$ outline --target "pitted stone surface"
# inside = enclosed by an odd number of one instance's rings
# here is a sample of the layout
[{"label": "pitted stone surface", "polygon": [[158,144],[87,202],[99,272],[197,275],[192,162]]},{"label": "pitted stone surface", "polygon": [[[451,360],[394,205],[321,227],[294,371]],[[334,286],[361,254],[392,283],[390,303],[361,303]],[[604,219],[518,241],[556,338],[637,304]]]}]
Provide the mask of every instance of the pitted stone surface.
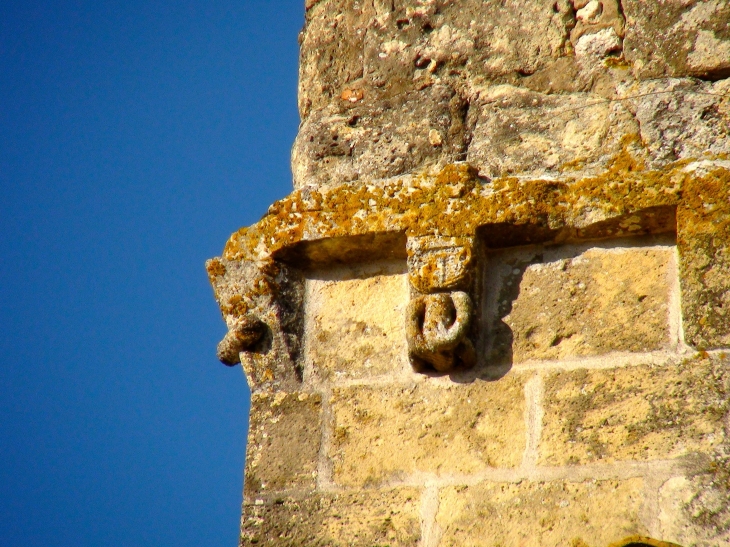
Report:
[{"label": "pitted stone surface", "polygon": [[410,387],[388,386],[341,388],[335,390],[332,398],[333,428],[330,455],[334,463],[334,479],[337,484],[357,487],[372,486],[405,479],[413,472],[427,472],[439,474],[476,472],[493,467],[517,467],[521,462],[525,446],[524,400],[523,393],[525,377],[512,375],[497,382],[476,381],[471,384],[439,387],[428,384],[416,384]]},{"label": "pitted stone surface", "polygon": [[[659,167],[680,159],[730,153],[730,139],[722,127],[728,127],[727,79],[730,74],[730,7],[722,0],[529,1],[467,0],[391,1],[320,0],[308,10],[302,37],[299,102],[303,122],[293,155],[295,186],[394,176],[466,158],[486,176],[557,174],[577,168],[587,174],[605,170],[623,138],[634,138],[640,130],[650,156],[654,148],[663,148],[661,155],[649,158]],[[684,128],[679,137],[668,132],[652,143],[645,135],[647,113]]]},{"label": "pitted stone surface", "polygon": [[553,373],[545,381],[544,420],[539,462],[543,465],[570,465],[627,460],[653,460],[702,453],[709,457],[728,442],[724,429],[730,418],[730,372],[727,359],[689,359],[679,365],[651,366],[632,366],[606,370],[582,370]]},{"label": "pitted stone surface", "polygon": [[247,497],[294,489],[313,488],[316,482],[317,460],[320,448],[322,416],[321,395],[302,392],[286,393],[280,392],[275,394],[264,393],[252,395],[246,460],[245,493]]},{"label": "pitted stone surface", "polygon": [[405,488],[393,490],[322,494],[315,493],[304,496],[282,496],[267,500],[251,500],[244,504],[240,547],[255,545],[282,547],[369,547],[378,546],[405,547],[418,547],[420,538],[419,508],[420,498],[418,489]]}]

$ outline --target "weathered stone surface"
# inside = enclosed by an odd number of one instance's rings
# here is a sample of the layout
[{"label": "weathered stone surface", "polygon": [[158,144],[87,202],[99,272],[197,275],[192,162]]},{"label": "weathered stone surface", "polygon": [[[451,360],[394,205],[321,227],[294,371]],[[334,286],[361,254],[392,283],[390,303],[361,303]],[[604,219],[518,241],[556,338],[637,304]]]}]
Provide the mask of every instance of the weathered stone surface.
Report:
[{"label": "weathered stone surface", "polygon": [[720,547],[730,544],[730,457],[726,457],[710,462],[705,473],[687,477],[681,476],[670,479],[661,486],[658,497],[660,529],[663,537],[684,545],[694,545],[698,547]]},{"label": "weathered stone surface", "polygon": [[370,104],[352,103],[346,100],[337,102],[307,117],[301,126],[292,151],[292,167],[295,188],[307,185],[322,185],[352,181],[364,177],[387,178],[431,166],[441,166],[465,159],[467,139],[465,123],[466,103],[449,87],[436,85],[419,92],[414,91]]},{"label": "weathered stone surface", "polygon": [[294,497],[284,496],[258,502],[252,499],[244,504],[244,511],[242,519],[241,546],[268,545],[279,547],[368,547],[380,546],[403,547],[418,547],[420,537],[420,526],[418,514],[420,502],[418,490],[405,488],[394,490],[331,494],[313,494],[306,497]]},{"label": "weathered stone surface", "polygon": [[585,94],[551,95],[513,86],[501,85],[484,91],[472,106],[470,112],[475,121],[467,158],[484,175],[494,177],[514,175],[542,176],[580,169],[604,170],[611,159],[619,153],[626,138],[636,134],[639,128],[634,118],[621,103],[610,103]]},{"label": "weathered stone surface", "polygon": [[402,480],[415,471],[440,474],[477,472],[490,467],[514,467],[520,464],[525,447],[524,398],[524,375],[509,375],[499,380],[491,382],[476,381],[471,384],[456,384],[446,387],[423,383],[407,387],[388,386],[345,388],[334,390],[332,401],[333,427],[330,455],[334,463],[334,479],[338,484],[352,486],[375,485],[394,480]]},{"label": "weathered stone surface", "polygon": [[355,87],[364,89],[364,103],[371,97],[391,97],[412,89],[421,89],[440,81],[459,81],[465,78],[517,81],[551,64],[568,49],[566,43],[574,18],[568,1],[536,0],[531,2],[466,0],[457,3],[441,0],[424,2],[407,0],[364,2],[352,0],[320,0],[307,12],[306,25],[302,34],[299,95],[300,108],[303,118],[331,101],[340,99],[344,90]]},{"label": "weathered stone surface", "polygon": [[395,374],[408,368],[405,329],[405,310],[409,297],[409,292],[404,261],[383,261],[375,264],[336,268],[313,272],[307,282],[305,358],[314,381],[321,381],[360,378],[384,374]]},{"label": "weathered stone surface", "polygon": [[301,344],[303,281],[298,271],[281,263],[270,261],[241,260],[229,261],[223,258],[213,258],[205,264],[215,297],[229,331],[218,346],[218,358],[229,366],[241,362],[251,391],[285,389],[297,389],[302,376],[297,361]]},{"label": "weathered stone surface", "polygon": [[715,157],[720,158],[730,154],[730,101],[726,100],[730,92],[730,79],[713,83],[701,82],[691,79],[667,79],[655,81],[650,81],[624,86],[620,90],[620,97],[638,97],[621,102],[635,117],[643,149],[642,156],[649,168],[658,169],[680,160],[696,160]]},{"label": "weathered stone surface", "polygon": [[678,210],[678,243],[679,249],[683,315],[686,342],[700,349],[723,348],[730,347],[730,177],[727,172],[710,166],[707,175],[689,180],[686,191],[686,200]]},{"label": "weathered stone surface", "polygon": [[252,395],[246,462],[245,485],[245,495],[249,497],[293,489],[313,488],[316,482],[317,460],[320,448],[322,421],[322,408],[320,395],[301,392],[288,393],[279,392],[275,394],[263,393]]},{"label": "weathered stone surface", "polygon": [[584,464],[598,461],[641,460],[667,459],[699,452],[709,455],[727,441],[727,425],[730,417],[730,363],[727,359],[689,359],[678,365],[654,366],[634,366],[605,370],[581,370],[552,373],[545,382],[543,431],[539,451],[539,463],[547,465]]},{"label": "weathered stone surface", "polygon": [[694,76],[706,79],[718,79],[730,76],[730,27],[726,24],[730,19],[730,4],[723,0],[621,0],[627,23],[624,45],[626,59],[632,64],[633,71],[638,78],[654,78],[662,76]]},{"label": "weathered stone surface", "polygon": [[545,247],[495,253],[487,260],[492,271],[486,277],[484,288],[490,315],[491,358],[497,361],[521,362],[533,359],[554,359],[601,354],[613,351],[648,351],[666,347],[669,343],[668,307],[675,266],[673,248],[660,238],[661,246],[631,246],[629,241],[596,245]]},{"label": "weathered stone surface", "polygon": [[[531,2],[480,0],[414,2],[409,0],[362,2],[351,0],[322,0],[309,9],[302,39],[299,98],[303,124],[292,155],[295,187],[395,176],[466,158],[486,176],[559,174],[563,169],[581,169],[588,175],[604,169],[617,153],[622,139],[641,135],[654,168],[675,160],[729,152],[727,103],[728,81],[730,71],[730,30],[726,23],[730,7],[722,0],[621,1],[609,0],[585,2],[535,0]],[[698,77],[711,82],[699,82],[689,77]]]},{"label": "weathered stone surface", "polygon": [[480,546],[523,547],[564,547],[568,545],[602,547],[631,535],[648,535],[646,526],[642,521],[643,479],[636,478],[621,481],[612,480],[577,482],[561,482],[482,483],[474,486],[450,487],[442,489],[437,521],[443,532],[438,547],[475,547]]}]

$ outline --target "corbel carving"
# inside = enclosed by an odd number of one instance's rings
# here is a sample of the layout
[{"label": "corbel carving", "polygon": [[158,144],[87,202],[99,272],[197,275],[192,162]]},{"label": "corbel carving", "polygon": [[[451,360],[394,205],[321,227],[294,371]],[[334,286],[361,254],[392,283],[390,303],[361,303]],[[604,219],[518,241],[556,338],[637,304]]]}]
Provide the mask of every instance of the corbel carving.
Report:
[{"label": "corbel carving", "polygon": [[476,355],[473,344],[468,337],[473,310],[472,301],[467,293],[459,291],[448,293],[440,293],[415,297],[409,302],[406,313],[406,332],[411,360],[415,369],[420,372],[428,370],[429,366],[439,372],[448,372],[460,364],[469,367],[476,363]]},{"label": "corbel carving", "polygon": [[252,389],[280,387],[300,380],[296,360],[300,344],[302,287],[300,274],[293,269],[275,261],[234,261],[219,258],[208,261],[206,265],[215,296],[229,330],[218,345],[217,353],[219,360],[230,367],[241,362]]},{"label": "corbel carving", "polygon": [[432,235],[425,236],[409,237],[406,246],[409,277],[410,284],[420,293],[427,294],[440,291],[455,290],[468,290],[471,286],[473,274],[473,253],[474,237],[451,237]]},{"label": "corbel carving", "polygon": [[227,333],[217,347],[217,356],[221,362],[229,366],[232,366],[241,362],[240,355],[241,352],[250,352],[262,338],[266,331],[266,325],[253,315],[248,315],[241,317],[235,317],[230,320],[231,324]]},{"label": "corbel carving", "polygon": [[427,372],[430,368],[440,372],[448,372],[460,366],[471,367],[476,363],[476,354],[473,343],[469,338],[473,309],[472,300],[467,292],[473,286],[473,270],[474,266],[473,237],[450,237],[434,235],[407,238],[407,258],[410,284],[416,292],[406,309],[406,332],[411,362],[414,369],[420,372]]}]

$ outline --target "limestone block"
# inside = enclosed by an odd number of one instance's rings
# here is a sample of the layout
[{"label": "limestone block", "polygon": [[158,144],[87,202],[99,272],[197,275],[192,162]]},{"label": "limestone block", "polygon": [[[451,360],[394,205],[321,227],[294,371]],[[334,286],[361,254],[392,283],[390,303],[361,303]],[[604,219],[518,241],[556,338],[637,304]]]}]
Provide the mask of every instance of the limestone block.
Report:
[{"label": "limestone block", "polygon": [[730,75],[730,26],[726,25],[730,17],[730,4],[724,0],[623,0],[622,4],[627,23],[624,47],[626,59],[633,63],[633,72],[642,79],[663,76],[695,76],[707,79],[719,79]]},{"label": "limestone block", "polygon": [[685,200],[678,211],[678,238],[683,317],[686,342],[700,349],[730,348],[730,178],[725,170],[711,170],[706,175],[693,177],[684,189]]},{"label": "limestone block", "polygon": [[478,0],[415,2],[406,0],[363,2],[352,0],[321,0],[307,12],[305,28],[302,32],[299,89],[300,111],[304,119],[334,100],[342,100],[343,92],[355,86],[364,89],[364,102],[370,94],[386,98],[430,86],[436,81],[463,80],[465,75],[484,80],[517,80],[554,63],[555,59],[565,53],[570,31],[576,20],[570,2],[549,0],[520,1]]},{"label": "limestone block", "polygon": [[[520,363],[529,360],[557,359],[604,354],[613,351],[645,352],[667,347],[670,342],[669,311],[670,292],[675,268],[673,247],[668,240],[661,238],[658,246],[633,246],[627,241],[576,246],[535,247],[524,250],[510,250],[494,253],[488,260],[491,270],[486,277],[484,290],[490,315],[491,361]],[[645,243],[654,240],[638,240]]]},{"label": "limestone block", "polygon": [[642,460],[667,459],[699,452],[710,454],[726,442],[725,424],[730,415],[730,379],[729,360],[709,359],[690,359],[678,365],[654,366],[635,366],[605,370],[578,370],[552,373],[545,382],[543,430],[539,450],[539,462],[544,465],[582,464],[599,461]]},{"label": "limestone block", "polygon": [[466,159],[488,177],[508,176],[514,174],[538,176],[578,168],[604,168],[609,160],[620,152],[625,139],[639,130],[636,122],[623,105],[604,102],[585,94],[549,95],[526,89],[503,85],[480,94],[480,98],[472,106],[470,113],[475,119],[473,134]]},{"label": "limestone block", "polygon": [[524,396],[524,376],[512,374],[493,382],[476,381],[471,384],[457,384],[446,387],[423,383],[408,387],[388,386],[341,388],[334,391],[332,400],[333,428],[330,455],[334,463],[334,479],[338,484],[357,486],[378,484],[392,480],[402,480],[415,471],[441,474],[477,472],[492,467],[515,467],[520,464],[525,447]]},{"label": "limestone block", "polygon": [[691,79],[664,79],[644,82],[622,88],[621,96],[637,97],[623,102],[638,122],[638,134],[645,149],[647,167],[660,169],[670,163],[680,160],[694,160],[708,157],[726,157],[730,152],[730,102],[726,99],[730,91],[730,79],[713,83],[701,82]]},{"label": "limestone block", "polygon": [[311,380],[317,381],[360,378],[385,374],[394,374],[409,368],[405,330],[405,311],[409,298],[409,291],[404,261],[384,261],[372,264],[332,269],[313,273],[306,283],[306,310],[305,329],[307,334],[305,345],[306,373],[311,369]]},{"label": "limestone block", "polygon": [[663,537],[684,545],[694,545],[698,547],[718,547],[730,544],[730,451],[725,457],[710,461],[703,472],[684,477],[673,477],[662,484],[658,497],[660,530]]},{"label": "limestone block", "polygon": [[317,462],[321,441],[322,413],[321,396],[303,392],[286,393],[279,392],[274,394],[266,393],[252,393],[249,431],[247,447],[245,481],[245,494],[247,498],[268,493],[292,489],[313,488],[316,482]]},{"label": "limestone block", "polygon": [[438,547],[523,547],[564,547],[570,545],[603,547],[632,535],[648,535],[641,518],[643,480],[639,478],[624,480],[594,480],[582,482],[541,482],[499,483],[485,482],[474,486],[450,487],[442,489],[437,521],[443,532]]},{"label": "limestone block", "polygon": [[419,493],[416,489],[404,488],[390,491],[365,491],[357,493],[313,494],[306,497],[294,497],[286,496],[268,500],[249,500],[244,505],[241,535],[241,546],[254,545],[284,547],[372,547],[376,546],[407,547],[418,547],[420,538],[419,508],[420,504]]},{"label": "limestone block", "polygon": [[[366,177],[383,178],[403,174],[432,165],[442,165],[463,159],[466,151],[465,103],[451,87],[435,84],[419,92],[413,91],[390,98],[380,98],[358,88],[348,89],[344,99],[338,99],[326,108],[314,112],[302,122],[292,152],[292,167],[295,187],[351,181]],[[353,102],[349,100],[362,95],[364,99]]]}]

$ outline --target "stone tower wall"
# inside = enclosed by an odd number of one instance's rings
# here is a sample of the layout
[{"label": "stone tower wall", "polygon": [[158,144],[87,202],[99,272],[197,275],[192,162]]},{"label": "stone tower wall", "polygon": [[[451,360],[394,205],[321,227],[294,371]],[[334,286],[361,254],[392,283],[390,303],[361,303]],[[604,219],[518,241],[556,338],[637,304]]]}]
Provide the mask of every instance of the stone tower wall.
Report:
[{"label": "stone tower wall", "polygon": [[599,547],[637,545],[728,546],[730,535],[730,79],[730,2],[683,0],[528,0],[308,0],[301,45],[299,104],[302,122],[292,153],[295,192],[273,205],[261,221],[232,235],[221,255],[206,266],[229,331],[217,350],[222,362],[243,365],[252,393],[241,545],[324,546],[544,546]]}]

